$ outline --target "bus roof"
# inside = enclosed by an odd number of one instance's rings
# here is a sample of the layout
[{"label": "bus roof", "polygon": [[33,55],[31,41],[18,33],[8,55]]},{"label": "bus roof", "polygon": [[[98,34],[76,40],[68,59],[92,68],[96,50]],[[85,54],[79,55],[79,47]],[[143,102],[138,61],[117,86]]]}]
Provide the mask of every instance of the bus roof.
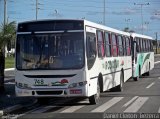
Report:
[{"label": "bus roof", "polygon": [[144,38],[146,39],[155,40],[153,38],[149,36],[136,33],[131,33],[131,36],[134,37]]},{"label": "bus roof", "polygon": [[77,21],[84,22],[84,25],[91,26],[92,27],[96,27],[94,28],[105,30],[111,32],[109,31],[119,34],[121,34],[129,36],[131,35],[127,32],[126,32],[112,28],[101,24],[96,23],[83,19],[45,19],[43,20],[35,20],[22,22],[18,23],[19,25],[22,24],[37,23],[51,22],[54,21],[52,22],[57,21]]},{"label": "bus roof", "polygon": [[84,24],[87,25],[94,26],[96,28],[108,31],[110,32],[110,31],[115,33],[118,34],[122,34],[128,36],[130,36],[130,33],[122,31],[123,30],[118,30],[104,25],[102,24],[95,23],[87,20],[84,20]]}]

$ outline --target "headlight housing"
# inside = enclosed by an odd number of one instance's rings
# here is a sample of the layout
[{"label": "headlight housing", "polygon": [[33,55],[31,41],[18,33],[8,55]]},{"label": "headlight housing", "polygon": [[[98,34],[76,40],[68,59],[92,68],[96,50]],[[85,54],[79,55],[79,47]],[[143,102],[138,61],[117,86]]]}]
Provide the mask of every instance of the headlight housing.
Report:
[{"label": "headlight housing", "polygon": [[82,87],[85,86],[87,83],[87,81],[83,81],[83,82],[72,83],[67,87],[70,88]]}]

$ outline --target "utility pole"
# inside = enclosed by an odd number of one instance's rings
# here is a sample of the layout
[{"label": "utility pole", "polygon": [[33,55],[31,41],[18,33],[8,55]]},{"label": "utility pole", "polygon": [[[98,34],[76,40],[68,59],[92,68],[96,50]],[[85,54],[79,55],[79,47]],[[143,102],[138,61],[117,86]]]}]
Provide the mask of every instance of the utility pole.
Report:
[{"label": "utility pole", "polygon": [[150,5],[149,3],[139,3],[141,4],[134,3],[134,5],[139,5],[141,8],[141,19],[142,31],[142,35],[143,33],[143,6]]},{"label": "utility pole", "polygon": [[125,19],[125,21],[127,24],[127,28],[129,28],[129,23],[130,19]]},{"label": "utility pole", "polygon": [[36,19],[37,21],[38,13],[38,0],[36,0]]},{"label": "utility pole", "polygon": [[104,1],[104,5],[103,18],[103,23],[105,26],[105,16],[106,10],[105,9],[106,5],[105,4],[105,0]]},{"label": "utility pole", "polygon": [[158,49],[157,51],[158,47],[158,33],[156,31],[155,35],[156,33],[156,55],[158,53]]},{"label": "utility pole", "polygon": [[6,10],[7,12],[6,7],[6,3],[7,5],[6,0],[4,0],[4,26],[6,23],[6,13],[7,15]]},{"label": "utility pole", "polygon": [[146,29],[148,34],[149,29],[148,24],[149,26],[149,22],[148,23],[147,21],[143,23],[145,24],[147,28]]}]

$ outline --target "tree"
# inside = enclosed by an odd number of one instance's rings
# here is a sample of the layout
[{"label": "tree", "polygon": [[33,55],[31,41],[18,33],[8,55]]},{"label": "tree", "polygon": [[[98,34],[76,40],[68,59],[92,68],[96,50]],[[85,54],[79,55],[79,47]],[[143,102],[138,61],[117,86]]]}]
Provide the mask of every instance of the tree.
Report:
[{"label": "tree", "polygon": [[125,27],[123,31],[133,33],[136,31],[132,30],[131,30],[127,27]]},{"label": "tree", "polygon": [[0,91],[3,91],[4,89],[4,76],[5,60],[5,47],[9,42],[10,44],[11,40],[15,40],[16,34],[16,21],[15,23],[14,21],[9,23],[3,24],[1,25],[0,30]]}]

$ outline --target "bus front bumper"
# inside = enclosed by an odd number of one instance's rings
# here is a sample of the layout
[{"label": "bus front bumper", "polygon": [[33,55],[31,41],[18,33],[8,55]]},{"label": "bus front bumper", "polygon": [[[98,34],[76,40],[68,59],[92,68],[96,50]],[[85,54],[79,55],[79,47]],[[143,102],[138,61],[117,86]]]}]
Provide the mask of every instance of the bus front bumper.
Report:
[{"label": "bus front bumper", "polygon": [[72,89],[68,88],[52,89],[51,88],[45,89],[27,89],[15,87],[16,96],[21,97],[27,96],[34,97],[87,97],[87,94],[85,88],[70,88]]}]

